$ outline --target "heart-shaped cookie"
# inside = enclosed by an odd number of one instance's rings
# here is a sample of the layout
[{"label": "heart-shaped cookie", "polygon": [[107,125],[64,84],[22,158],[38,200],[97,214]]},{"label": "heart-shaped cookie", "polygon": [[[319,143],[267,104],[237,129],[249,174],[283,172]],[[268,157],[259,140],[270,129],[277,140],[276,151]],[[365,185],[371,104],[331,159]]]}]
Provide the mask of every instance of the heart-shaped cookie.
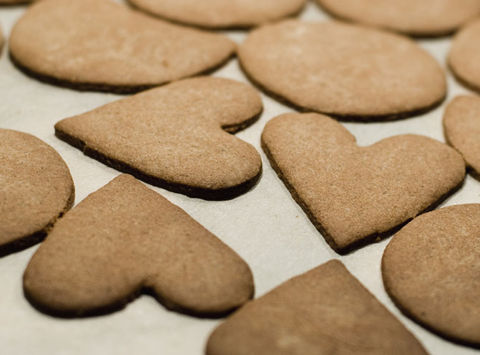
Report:
[{"label": "heart-shaped cookie", "polygon": [[382,272],[385,288],[399,308],[407,315],[428,328],[449,339],[478,347],[480,342],[480,204],[471,204],[446,207],[423,215],[415,219],[395,235],[385,250],[382,261]]},{"label": "heart-shaped cookie", "polygon": [[150,87],[198,74],[215,68],[227,61],[236,49],[234,43],[224,36],[181,27],[155,19],[130,9],[111,0],[44,0],[31,5],[12,30],[9,43],[11,56],[16,64],[27,73],[46,81],[79,89],[110,91],[123,93],[137,91]]},{"label": "heart-shaped cookie", "polygon": [[304,274],[289,280],[255,301],[249,303],[230,317],[213,332],[208,341],[206,355],[249,355],[253,354],[272,355],[366,354],[370,355],[399,354],[427,354],[422,346],[408,330],[356,279],[349,272],[340,261],[331,261]]},{"label": "heart-shaped cookie", "polygon": [[261,173],[261,158],[253,147],[228,133],[237,131],[251,124],[263,110],[260,97],[254,89],[245,84],[221,78],[204,77],[181,81],[112,103],[87,113],[60,121],[55,127],[57,136],[82,150],[87,154],[119,170],[130,173],[152,184],[192,196],[208,199],[221,199],[230,198],[244,192],[255,184]]},{"label": "heart-shaped cookie", "polygon": [[460,154],[446,145],[424,136],[410,135],[393,136],[368,147],[358,147],[355,138],[340,124],[329,117],[317,114],[286,114],[271,120],[266,126],[262,135],[262,145],[272,165],[297,201],[331,246],[338,252],[345,252],[385,234],[438,203],[463,182],[465,174],[465,164]]},{"label": "heart-shaped cookie", "polygon": [[51,147],[39,139],[31,135],[11,130],[0,129],[0,226],[0,255],[4,255],[30,246],[43,239],[48,231],[59,217],[71,207],[74,201],[74,185],[68,168],[58,153]]},{"label": "heart-shaped cookie", "polygon": [[143,290],[151,293],[168,308],[197,315],[212,316],[222,315],[243,304],[253,296],[253,278],[249,267],[237,254],[179,208],[129,175],[121,175],[99,190],[90,195],[58,222],[32,258],[24,274],[24,288],[27,298],[40,309],[49,313],[62,316],[83,316],[103,313],[121,307]]},{"label": "heart-shaped cookie", "polygon": [[447,142],[459,151],[463,156],[467,164],[476,178],[480,178],[480,98],[473,96],[461,96],[454,99],[446,108],[443,122],[444,132]]}]

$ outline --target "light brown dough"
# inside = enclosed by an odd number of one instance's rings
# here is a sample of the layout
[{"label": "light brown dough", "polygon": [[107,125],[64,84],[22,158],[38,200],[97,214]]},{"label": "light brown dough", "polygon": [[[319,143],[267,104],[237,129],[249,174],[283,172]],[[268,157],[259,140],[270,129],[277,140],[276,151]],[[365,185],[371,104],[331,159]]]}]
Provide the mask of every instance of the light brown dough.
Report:
[{"label": "light brown dough", "polygon": [[316,111],[354,120],[382,120],[403,117],[430,109],[442,101],[446,93],[445,74],[435,59],[409,39],[398,35],[364,27],[343,24],[339,22],[312,23],[289,20],[277,24],[264,26],[252,32],[239,49],[239,58],[245,71],[253,81],[270,93],[302,110]]},{"label": "light brown dough", "polygon": [[480,91],[480,68],[478,64],[480,61],[480,47],[478,44],[480,40],[480,20],[476,20],[467,25],[454,37],[448,59],[450,67],[457,79],[461,81],[462,83],[475,90]]},{"label": "light brown dough", "polygon": [[228,199],[246,191],[256,183],[261,174],[262,164],[258,152],[249,144],[226,132],[235,132],[251,124],[262,111],[261,98],[254,89],[245,84],[226,79],[206,77],[183,80],[112,103],[87,113],[60,121],[55,125],[56,135],[91,156],[119,170],[133,174],[150,183],[191,196],[209,199]]},{"label": "light brown dough", "polygon": [[458,342],[477,346],[480,345],[480,264],[480,204],[472,204],[447,207],[418,217],[396,234],[386,249],[382,261],[382,271],[385,288],[399,308],[416,321],[445,337]]},{"label": "light brown dough", "polygon": [[224,36],[185,28],[154,19],[109,0],[43,0],[31,6],[13,28],[10,39],[10,53],[16,64],[30,74],[47,81],[80,89],[113,91],[123,93],[136,91],[194,75],[210,70],[226,62],[234,52],[235,44]]},{"label": "light brown dough", "polygon": [[305,4],[306,0],[206,0],[199,1],[197,0],[129,0],[131,4],[147,12],[176,22],[208,28],[241,28],[250,27],[278,20],[282,18],[296,14],[302,9]]},{"label": "light brown dough", "polygon": [[249,303],[216,328],[208,340],[206,355],[298,355],[389,354],[427,354],[422,346],[408,330],[356,279],[348,271],[340,261],[331,261],[304,274],[291,279],[255,301]]},{"label": "light brown dough", "polygon": [[480,14],[480,1],[476,0],[374,0],[316,0],[327,12],[341,19],[380,27],[416,36],[436,36],[449,34],[462,25]]},{"label": "light brown dough", "polygon": [[463,156],[467,164],[472,170],[473,175],[478,178],[480,177],[480,98],[475,96],[461,96],[455,98],[447,107],[445,113],[443,123],[445,136],[448,143],[458,150]]},{"label": "light brown dough", "polygon": [[253,296],[253,278],[249,267],[237,254],[179,208],[129,175],[121,175],[99,190],[90,195],[58,222],[32,258],[24,274],[24,288],[27,298],[38,308],[51,314],[63,316],[84,316],[108,312],[121,307],[141,292],[149,292],[168,308],[196,315],[221,315],[240,306]]},{"label": "light brown dough", "polygon": [[71,207],[74,201],[74,185],[68,168],[58,153],[51,147],[39,139],[31,135],[13,130],[0,129],[0,226],[0,255],[5,255],[28,247],[42,240],[59,217]]},{"label": "light brown dough", "polygon": [[401,135],[388,138],[367,147],[358,147],[354,138],[342,125],[329,117],[317,114],[285,114],[271,120],[266,126],[262,135],[262,145],[272,165],[293,196],[328,242],[338,252],[343,253],[391,232],[395,228],[437,204],[462,183],[465,175],[465,166],[461,155],[446,145],[425,136],[411,135]]}]

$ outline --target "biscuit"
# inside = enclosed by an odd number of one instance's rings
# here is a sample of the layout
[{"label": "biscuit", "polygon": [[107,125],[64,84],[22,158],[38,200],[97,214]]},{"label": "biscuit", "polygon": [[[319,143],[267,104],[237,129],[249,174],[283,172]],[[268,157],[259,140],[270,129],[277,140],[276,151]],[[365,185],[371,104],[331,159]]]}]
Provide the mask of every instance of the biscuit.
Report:
[{"label": "biscuit", "polygon": [[471,171],[476,178],[480,178],[480,144],[479,140],[480,136],[480,98],[473,96],[458,96],[447,106],[443,121],[444,131],[447,142],[461,153]]},{"label": "biscuit", "polygon": [[315,0],[320,6],[335,17],[349,21],[356,22],[379,27],[415,36],[437,36],[449,34],[474,17],[480,15],[480,2],[476,0],[405,0],[399,1],[393,0]]},{"label": "biscuit", "polygon": [[101,314],[120,308],[141,292],[150,293],[169,309],[195,315],[218,316],[239,307],[253,296],[254,289],[252,274],[247,264],[232,250],[182,210],[129,175],[121,175],[99,190],[91,194],[57,223],[30,261],[24,275],[24,290],[28,299],[40,310],[57,316],[74,317]]},{"label": "biscuit", "polygon": [[262,111],[261,99],[254,89],[245,84],[226,79],[207,77],[184,80],[126,98],[81,115],[62,120],[55,125],[56,136],[82,150],[85,154],[119,170],[132,174],[149,183],[194,197],[209,199],[226,199],[234,197],[250,189],[260,177],[262,168],[260,155],[252,146],[230,134],[250,125]]},{"label": "biscuit", "polygon": [[15,64],[27,73],[45,81],[82,90],[96,90],[123,93],[134,92],[211,70],[225,63],[232,55],[235,49],[234,43],[224,36],[181,27],[152,18],[109,0],[43,0],[32,5],[14,26],[10,39],[10,54]]},{"label": "biscuit", "polygon": [[382,261],[382,272],[385,288],[395,303],[404,313],[431,330],[447,338],[458,342],[477,346],[480,345],[480,282],[480,204],[470,204],[447,207],[422,215],[414,220],[395,235],[385,250]]},{"label": "biscuit", "polygon": [[402,36],[364,27],[349,25],[338,22],[312,23],[289,20],[277,24],[264,26],[252,32],[239,49],[239,58],[246,74],[256,83],[266,91],[301,110],[316,111],[334,115],[340,118],[355,120],[382,120],[404,117],[428,110],[441,102],[446,95],[446,86],[445,73],[435,59],[409,39]]},{"label": "biscuit", "polygon": [[474,90],[480,91],[480,69],[477,64],[480,60],[480,48],[478,45],[480,38],[480,20],[477,20],[470,23],[460,30],[458,34],[454,38],[448,58],[449,65],[453,73],[459,81]]},{"label": "biscuit", "polygon": [[358,147],[354,138],[342,125],[330,118],[317,114],[285,114],[271,120],[266,126],[262,135],[262,146],[273,167],[291,193],[332,248],[342,254],[382,236],[386,236],[394,229],[426,210],[436,205],[450,193],[462,184],[465,176],[465,164],[460,154],[446,145],[430,138],[416,135],[399,135],[382,140],[368,147]]},{"label": "biscuit", "polygon": [[347,270],[341,262],[335,260],[322,265],[304,274],[289,280],[260,298],[246,305],[230,317],[213,332],[208,341],[206,355],[248,355],[253,354],[274,355],[300,354],[304,355],[335,354],[426,354],[425,350],[412,334],[352,275]]},{"label": "biscuit", "polygon": [[260,1],[254,0],[205,0],[201,1],[195,0],[128,0],[131,4],[151,14],[165,18],[175,22],[202,27],[215,29],[224,28],[247,28],[269,22],[276,21],[282,18],[294,15],[300,12],[305,4],[306,0],[264,0]]},{"label": "biscuit", "polygon": [[1,163],[0,176],[1,187],[0,192],[0,252],[1,256],[26,248],[42,240],[58,218],[71,208],[74,201],[74,184],[68,168],[58,153],[51,147],[39,139],[31,135],[13,130],[0,129],[0,159]]}]

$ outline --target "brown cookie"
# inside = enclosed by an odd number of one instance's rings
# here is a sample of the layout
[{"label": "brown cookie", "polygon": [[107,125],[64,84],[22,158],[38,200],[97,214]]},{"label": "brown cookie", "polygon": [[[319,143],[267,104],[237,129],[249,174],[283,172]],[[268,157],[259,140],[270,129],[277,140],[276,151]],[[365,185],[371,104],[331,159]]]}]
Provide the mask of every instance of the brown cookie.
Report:
[{"label": "brown cookie", "polygon": [[476,20],[465,26],[454,38],[448,59],[449,65],[457,79],[461,81],[462,83],[475,90],[480,91],[480,68],[478,64],[480,60],[480,47],[478,44],[480,40],[480,20]]},{"label": "brown cookie", "polygon": [[240,306],[253,296],[254,289],[252,274],[247,264],[232,250],[182,210],[129,175],[121,175],[99,190],[90,195],[58,222],[32,258],[24,274],[24,288],[27,298],[42,311],[61,316],[84,316],[108,312],[121,307],[141,292],[151,293],[168,308],[196,315],[211,316],[221,315]]},{"label": "brown cookie", "polygon": [[121,171],[128,172],[149,183],[194,197],[209,199],[225,199],[234,197],[252,187],[260,177],[262,165],[258,152],[249,144],[230,134],[250,125],[262,111],[261,99],[256,91],[247,85],[227,79],[203,77],[181,81],[114,102],[87,113],[62,120],[55,125],[56,136],[84,151],[88,155]]},{"label": "brown cookie", "polygon": [[236,49],[234,43],[224,36],[181,27],[154,19],[109,0],[43,0],[31,6],[13,28],[10,39],[10,53],[15,63],[26,72],[44,80],[78,89],[110,91],[123,93],[136,91],[198,74],[215,68],[227,61]]},{"label": "brown cookie", "polygon": [[426,354],[424,348],[406,328],[354,277],[346,269],[341,262],[335,260],[322,265],[304,274],[289,280],[257,300],[249,303],[230,317],[213,332],[208,341],[206,355],[247,355],[254,354],[271,355],[370,354]]},{"label": "brown cookie", "polygon": [[304,7],[306,0],[264,0],[260,1],[254,0],[205,0],[201,1],[195,0],[129,0],[130,3],[143,10],[154,15],[184,24],[216,29],[223,28],[246,28],[281,19],[298,13]]},{"label": "brown cookie", "polygon": [[463,156],[469,168],[471,168],[474,176],[480,178],[480,98],[473,96],[461,96],[456,98],[447,106],[443,121],[444,131],[447,142],[459,151]]},{"label": "brown cookie", "polygon": [[267,91],[300,109],[316,111],[354,120],[381,120],[397,118],[428,110],[442,101],[446,93],[445,74],[435,59],[409,39],[398,35],[364,27],[343,24],[338,22],[312,23],[291,20],[272,25],[268,25],[253,31],[239,49],[239,58],[244,69],[251,79]]},{"label": "brown cookie", "polygon": [[74,201],[74,185],[68,168],[58,153],[51,147],[39,139],[31,135],[13,130],[0,129],[0,160],[1,164],[0,175],[0,256],[26,248],[42,240],[58,218],[71,208]]},{"label": "brown cookie", "polygon": [[462,183],[465,175],[465,166],[461,155],[448,146],[430,138],[414,135],[399,135],[382,140],[369,147],[358,147],[354,138],[343,126],[334,120],[320,114],[285,114],[270,121],[266,126],[262,135],[262,145],[272,165],[293,196],[328,242],[338,252],[343,253],[391,232],[395,228],[437,204]]},{"label": "brown cookie", "polygon": [[416,36],[436,36],[449,34],[468,21],[480,14],[480,0],[400,0],[316,0],[325,10],[336,17],[350,21],[371,25]]},{"label": "brown cookie", "polygon": [[419,323],[447,338],[458,342],[479,346],[480,342],[480,210],[480,204],[472,204],[447,207],[418,217],[396,234],[386,249],[382,261],[382,271],[385,288],[393,300],[402,311]]}]

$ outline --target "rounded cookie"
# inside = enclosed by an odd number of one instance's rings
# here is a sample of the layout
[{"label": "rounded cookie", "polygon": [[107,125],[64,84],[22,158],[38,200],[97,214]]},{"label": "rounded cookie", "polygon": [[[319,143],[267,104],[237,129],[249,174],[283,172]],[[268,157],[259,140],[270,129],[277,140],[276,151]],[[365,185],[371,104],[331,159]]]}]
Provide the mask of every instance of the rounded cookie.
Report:
[{"label": "rounded cookie", "polygon": [[316,0],[325,10],[336,17],[350,21],[376,26],[416,36],[436,36],[449,34],[468,21],[480,14],[480,1],[476,0],[394,0]]},{"label": "rounded cookie", "polygon": [[385,250],[382,261],[382,272],[385,288],[393,300],[401,310],[416,321],[445,337],[461,343],[480,345],[480,255],[480,204],[450,206],[422,215],[414,220],[395,235]]},{"label": "rounded cookie", "polygon": [[469,87],[480,92],[480,68],[478,64],[480,60],[480,47],[478,44],[480,40],[480,20],[476,20],[468,24],[454,37],[448,59],[449,65],[457,79]]},{"label": "rounded cookie", "polygon": [[208,28],[242,28],[255,26],[264,23],[278,20],[285,17],[293,15],[299,12],[305,4],[306,0],[204,0],[200,1],[196,0],[129,0],[130,3],[147,12],[176,22]]},{"label": "rounded cookie", "polygon": [[413,114],[433,107],[444,99],[446,92],[445,74],[435,59],[409,39],[398,35],[364,27],[343,24],[339,22],[313,23],[290,20],[276,24],[264,26],[252,32],[239,49],[239,56],[242,66],[251,79],[269,92],[301,109],[311,110],[357,120],[380,120]]},{"label": "rounded cookie", "polygon": [[74,201],[74,185],[68,168],[58,153],[51,147],[39,139],[31,135],[13,130],[0,129],[0,160],[1,164],[0,177],[0,255],[4,255],[30,246],[43,239],[46,233],[63,213],[70,209]]},{"label": "rounded cookie", "polygon": [[132,92],[191,76],[213,69],[226,62],[233,55],[235,48],[234,43],[224,36],[178,26],[152,18],[110,0],[43,0],[32,5],[14,26],[9,43],[11,57],[18,66],[26,72],[42,80],[79,89],[109,91],[124,93]]},{"label": "rounded cookie", "polygon": [[469,168],[471,168],[475,177],[480,177],[480,98],[475,96],[461,96],[455,98],[446,108],[443,122],[444,132],[447,142],[459,151],[463,156]]}]

